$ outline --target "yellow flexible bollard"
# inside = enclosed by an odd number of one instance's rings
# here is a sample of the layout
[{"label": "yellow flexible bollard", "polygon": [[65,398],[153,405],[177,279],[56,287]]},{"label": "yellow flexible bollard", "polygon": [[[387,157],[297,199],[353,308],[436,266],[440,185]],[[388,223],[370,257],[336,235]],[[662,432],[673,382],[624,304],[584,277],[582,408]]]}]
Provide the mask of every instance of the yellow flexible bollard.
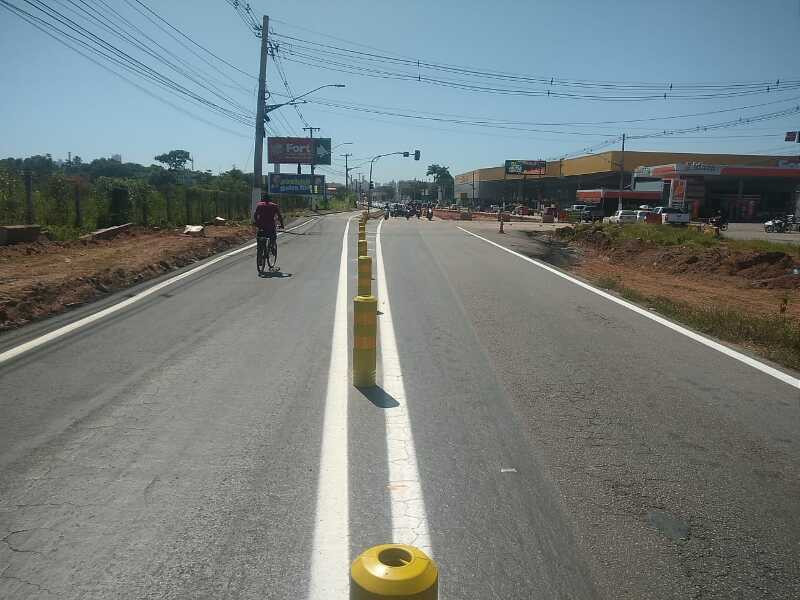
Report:
[{"label": "yellow flexible bollard", "polygon": [[412,546],[397,544],[388,544],[373,547],[365,551],[352,563],[350,571],[350,600],[377,600],[390,598],[396,600],[436,600],[438,596],[438,569],[434,561],[422,551]]},{"label": "yellow flexible bollard", "polygon": [[358,256],[358,284],[357,288],[359,296],[367,296],[371,295],[371,265],[372,259],[368,256]]},{"label": "yellow flexible bollard", "polygon": [[366,241],[366,233],[365,229],[359,228],[358,235],[358,239],[359,241],[363,240]]},{"label": "yellow flexible bollard", "polygon": [[368,255],[367,244],[367,240],[365,239],[359,239],[357,248],[358,248],[357,256],[366,256]]},{"label": "yellow flexible bollard", "polygon": [[377,311],[377,299],[371,295],[363,296],[359,295],[354,298],[354,336],[353,359],[353,384],[357,387],[370,387],[375,386],[376,365]]}]

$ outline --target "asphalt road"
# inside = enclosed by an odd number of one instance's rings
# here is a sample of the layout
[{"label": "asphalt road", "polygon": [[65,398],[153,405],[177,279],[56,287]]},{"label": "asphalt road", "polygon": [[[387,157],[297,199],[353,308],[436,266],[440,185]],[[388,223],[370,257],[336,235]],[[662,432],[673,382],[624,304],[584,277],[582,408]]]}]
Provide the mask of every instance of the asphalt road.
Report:
[{"label": "asphalt road", "polygon": [[800,244],[800,233],[793,232],[789,233],[766,233],[762,223],[731,223],[728,230],[723,233],[724,237],[732,239],[747,240],[765,240],[793,244]]},{"label": "asphalt road", "polygon": [[[392,219],[380,225],[380,256],[375,256],[377,222],[369,224],[380,317],[379,389],[358,391],[348,383],[355,273],[356,227],[343,216],[327,216],[279,238],[279,259],[285,277],[256,278],[253,250],[243,251],[51,342],[0,364],[0,598],[346,598],[346,564],[362,550],[377,543],[412,540],[431,551],[441,570],[441,598],[792,598],[800,596],[800,390],[460,230],[455,223]],[[0,354],[97,310],[93,307],[0,338]]]}]

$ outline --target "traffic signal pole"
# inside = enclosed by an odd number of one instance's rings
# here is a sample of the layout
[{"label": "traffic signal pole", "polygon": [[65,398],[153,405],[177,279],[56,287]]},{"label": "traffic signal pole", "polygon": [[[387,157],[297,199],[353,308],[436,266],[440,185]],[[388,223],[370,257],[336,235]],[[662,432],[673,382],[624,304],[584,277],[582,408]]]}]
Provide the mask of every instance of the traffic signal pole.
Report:
[{"label": "traffic signal pole", "polygon": [[257,101],[255,137],[253,186],[251,198],[251,217],[254,213],[257,204],[260,200],[263,182],[263,148],[265,136],[265,110],[266,88],[266,67],[268,48],[269,17],[264,14],[262,23],[260,55],[259,83]]}]

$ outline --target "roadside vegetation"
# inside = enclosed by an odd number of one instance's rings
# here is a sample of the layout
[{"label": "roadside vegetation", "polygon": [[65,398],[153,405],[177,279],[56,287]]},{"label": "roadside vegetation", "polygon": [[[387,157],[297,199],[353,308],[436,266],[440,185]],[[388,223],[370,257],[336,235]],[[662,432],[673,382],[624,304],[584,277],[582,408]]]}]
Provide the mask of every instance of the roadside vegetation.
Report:
[{"label": "roadside vegetation", "polygon": [[723,307],[699,307],[686,302],[677,302],[666,297],[646,295],[622,283],[619,279],[604,277],[593,282],[600,287],[617,292],[624,299],[645,306],[666,317],[685,324],[701,332],[725,341],[748,347],[774,361],[791,368],[800,370],[800,323],[786,315],[790,296],[786,295],[776,314],[770,315],[754,315]]},{"label": "roadside vegetation", "polygon": [[636,241],[655,246],[685,246],[691,248],[710,248],[724,246],[733,251],[780,252],[800,258],[800,246],[773,242],[766,240],[733,240],[722,237],[718,238],[688,227],[678,227],[666,225],[636,224],[619,225],[606,223],[579,225],[558,229],[557,234],[560,238],[578,242],[606,243],[612,246],[624,241]]},{"label": "roadside vegetation", "polygon": [[[42,225],[51,240],[66,241],[97,229],[129,222],[139,226],[163,228],[204,223],[218,216],[233,222],[249,222],[252,176],[235,168],[219,174],[188,169],[189,153],[181,150],[173,150],[155,157],[156,164],[146,166],[135,163],[124,163],[104,158],[85,163],[77,156],[68,164],[57,164],[50,155],[0,159],[0,225],[24,224],[26,220],[25,172],[30,172],[34,223]],[[303,197],[281,197],[280,206],[290,219],[307,212],[308,200]],[[348,206],[348,199],[341,196],[319,206],[324,210]]]},{"label": "roadside vegetation", "polygon": [[582,248],[580,261],[571,268],[600,287],[614,291],[624,298],[715,338],[745,347],[781,365],[800,370],[800,247],[760,240],[746,241],[717,238],[692,229],[642,224],[629,225],[597,224],[563,228],[556,233],[558,237]]}]

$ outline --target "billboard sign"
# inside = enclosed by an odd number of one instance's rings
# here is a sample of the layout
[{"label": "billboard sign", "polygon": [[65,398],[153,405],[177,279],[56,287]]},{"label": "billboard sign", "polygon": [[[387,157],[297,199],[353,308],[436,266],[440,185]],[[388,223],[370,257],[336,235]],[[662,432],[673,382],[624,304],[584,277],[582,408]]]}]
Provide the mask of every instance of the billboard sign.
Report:
[{"label": "billboard sign", "polygon": [[671,190],[671,196],[669,204],[670,206],[683,207],[686,200],[686,193],[687,183],[685,179],[672,179]]},{"label": "billboard sign", "polygon": [[331,165],[331,138],[303,138],[281,137],[269,137],[268,142],[268,162],[275,164],[304,164]]},{"label": "billboard sign", "polygon": [[317,195],[324,194],[325,190],[325,175],[269,173],[269,187],[270,193],[277,194],[306,195]]},{"label": "billboard sign", "polygon": [[505,171],[506,175],[536,175],[541,176],[545,175],[546,167],[546,161],[540,160],[505,160]]}]

